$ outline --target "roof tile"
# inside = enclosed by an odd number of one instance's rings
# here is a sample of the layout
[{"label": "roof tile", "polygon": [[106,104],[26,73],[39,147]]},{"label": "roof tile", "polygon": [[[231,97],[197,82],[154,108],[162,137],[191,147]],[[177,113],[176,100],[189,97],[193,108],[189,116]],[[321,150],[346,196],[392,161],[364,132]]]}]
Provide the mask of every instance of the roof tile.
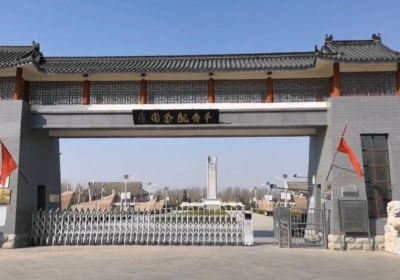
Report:
[{"label": "roof tile", "polygon": [[330,36],[326,41],[321,51],[307,52],[279,53],[244,54],[202,55],[160,56],[84,57],[43,57],[39,50],[39,45],[35,43],[30,47],[25,46],[9,47],[0,47],[0,68],[13,67],[33,62],[42,73],[94,73],[127,72],[141,73],[154,72],[224,72],[236,72],[257,71],[261,72],[285,70],[300,70],[314,68],[317,59],[331,60],[339,62],[400,62],[400,53],[389,48],[378,40],[359,40],[339,41]]}]

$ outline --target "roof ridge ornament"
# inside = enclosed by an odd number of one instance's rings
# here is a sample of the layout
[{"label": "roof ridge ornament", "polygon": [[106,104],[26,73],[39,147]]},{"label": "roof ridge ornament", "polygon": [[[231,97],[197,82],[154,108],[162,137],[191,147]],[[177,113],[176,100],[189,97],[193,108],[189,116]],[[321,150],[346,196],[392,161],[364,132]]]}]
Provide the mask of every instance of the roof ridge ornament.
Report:
[{"label": "roof ridge ornament", "polygon": [[332,34],[328,35],[329,34],[326,34],[325,39],[325,43],[331,43],[332,42],[334,38]]},{"label": "roof ridge ornament", "polygon": [[373,33],[372,35],[372,39],[374,42],[375,43],[380,43],[382,42],[380,33]]},{"label": "roof ridge ornament", "polygon": [[40,51],[40,44],[35,41],[32,41],[32,47],[33,51]]}]

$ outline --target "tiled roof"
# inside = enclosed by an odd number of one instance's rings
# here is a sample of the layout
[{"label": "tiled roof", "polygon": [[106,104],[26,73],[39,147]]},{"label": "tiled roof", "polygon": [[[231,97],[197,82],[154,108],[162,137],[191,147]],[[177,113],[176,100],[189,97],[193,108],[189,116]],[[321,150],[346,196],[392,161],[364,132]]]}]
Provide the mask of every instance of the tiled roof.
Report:
[{"label": "tiled roof", "polygon": [[308,53],[289,53],[267,54],[248,54],[226,55],[197,55],[175,56],[148,56],[126,57],[48,57],[40,64],[39,69],[44,72],[49,73],[82,73],[105,72],[134,72],[138,73],[157,72],[202,72],[206,73],[210,72],[229,71],[262,71],[285,70],[313,68],[316,58],[314,51]]},{"label": "tiled roof", "polygon": [[0,68],[14,67],[30,63],[39,63],[42,56],[39,50],[39,45],[35,43],[31,46],[0,46]]},{"label": "tiled roof", "polygon": [[340,62],[381,62],[400,61],[400,53],[395,51],[391,49],[385,45],[379,40],[337,40],[335,41],[327,41],[320,52],[319,57],[322,58],[331,59]]},{"label": "tiled roof", "polygon": [[134,73],[179,72],[263,72],[285,70],[296,70],[309,69],[314,67],[317,59],[321,59],[342,62],[400,62],[400,53],[389,48],[381,42],[380,35],[374,34],[372,40],[350,40],[346,41],[334,40],[332,35],[326,37],[324,46],[320,50],[316,49],[312,52],[272,53],[250,54],[195,55],[165,56],[133,56],[111,57],[107,56],[99,57],[44,57],[40,52],[38,44],[34,43],[32,47],[0,47],[0,68],[13,67],[33,62],[42,73],[115,73],[130,72]]}]

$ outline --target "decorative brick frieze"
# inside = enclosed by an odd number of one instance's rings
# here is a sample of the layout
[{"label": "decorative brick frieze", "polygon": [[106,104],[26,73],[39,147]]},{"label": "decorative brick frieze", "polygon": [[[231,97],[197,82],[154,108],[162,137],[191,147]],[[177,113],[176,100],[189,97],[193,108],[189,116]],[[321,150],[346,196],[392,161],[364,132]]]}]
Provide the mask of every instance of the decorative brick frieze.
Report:
[{"label": "decorative brick frieze", "polygon": [[392,96],[396,95],[396,72],[349,72],[347,73],[342,73],[342,82],[343,96]]},{"label": "decorative brick frieze", "polygon": [[266,85],[265,80],[216,80],[216,102],[219,103],[264,103],[265,101]]},{"label": "decorative brick frieze", "polygon": [[68,82],[58,81],[56,82],[30,82],[30,90],[31,104],[38,105],[68,105],[83,104],[83,82]]},{"label": "decorative brick frieze", "polygon": [[280,79],[274,80],[274,102],[307,102],[324,101],[328,99],[329,93],[329,79],[325,78],[321,78],[317,79]]},{"label": "decorative brick frieze", "polygon": [[139,96],[140,84],[139,82],[123,81],[119,82],[119,81],[114,82],[110,81],[91,81],[90,104],[139,104]]},{"label": "decorative brick frieze", "polygon": [[15,90],[15,77],[0,77],[0,100],[8,100],[13,99]]},{"label": "decorative brick frieze", "polygon": [[207,81],[148,81],[148,103],[151,104],[179,103],[208,103],[208,86]]}]

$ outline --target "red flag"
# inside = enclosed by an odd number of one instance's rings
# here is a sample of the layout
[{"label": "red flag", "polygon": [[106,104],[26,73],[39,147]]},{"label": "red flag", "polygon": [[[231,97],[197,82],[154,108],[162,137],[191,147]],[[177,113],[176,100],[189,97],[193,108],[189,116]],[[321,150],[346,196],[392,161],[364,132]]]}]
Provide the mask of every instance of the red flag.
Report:
[{"label": "red flag", "polygon": [[353,167],[360,178],[361,179],[362,179],[364,175],[359,162],[355,154],[345,139],[342,137],[338,146],[338,151],[344,153],[348,155]]},{"label": "red flag", "polygon": [[17,165],[6,147],[3,143],[1,143],[2,147],[2,166],[0,180],[0,188],[8,188],[8,186],[9,178],[11,174],[17,167]]}]

